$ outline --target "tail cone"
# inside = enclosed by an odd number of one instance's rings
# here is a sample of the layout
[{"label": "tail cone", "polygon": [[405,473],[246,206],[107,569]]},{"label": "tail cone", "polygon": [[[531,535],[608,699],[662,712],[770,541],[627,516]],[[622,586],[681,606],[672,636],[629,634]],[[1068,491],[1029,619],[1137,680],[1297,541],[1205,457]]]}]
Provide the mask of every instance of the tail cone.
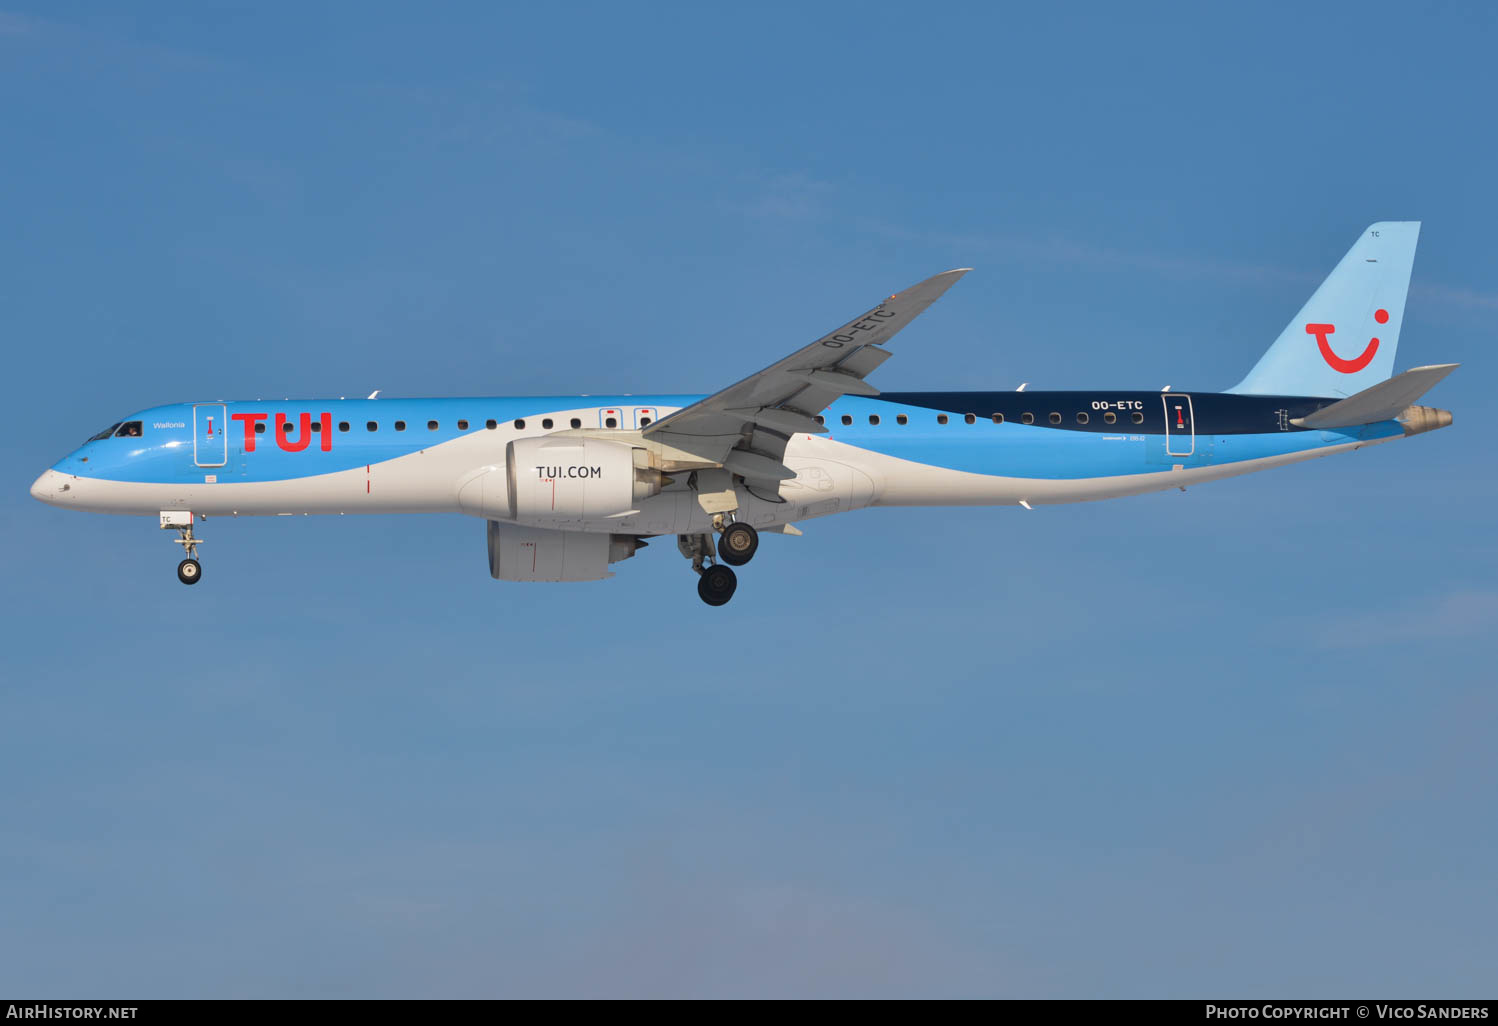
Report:
[{"label": "tail cone", "polygon": [[1450,411],[1418,405],[1410,405],[1396,419],[1403,425],[1404,435],[1409,436],[1446,427],[1452,424],[1453,416]]}]

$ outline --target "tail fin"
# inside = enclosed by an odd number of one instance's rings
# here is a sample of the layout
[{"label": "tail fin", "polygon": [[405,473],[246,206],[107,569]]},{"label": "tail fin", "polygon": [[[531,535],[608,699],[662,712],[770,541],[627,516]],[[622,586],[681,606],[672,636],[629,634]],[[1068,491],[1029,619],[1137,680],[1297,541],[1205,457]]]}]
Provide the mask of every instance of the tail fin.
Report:
[{"label": "tail fin", "polygon": [[1370,225],[1243,381],[1229,391],[1235,393],[1281,395],[1348,397],[1391,377],[1420,227],[1420,222],[1382,222]]}]

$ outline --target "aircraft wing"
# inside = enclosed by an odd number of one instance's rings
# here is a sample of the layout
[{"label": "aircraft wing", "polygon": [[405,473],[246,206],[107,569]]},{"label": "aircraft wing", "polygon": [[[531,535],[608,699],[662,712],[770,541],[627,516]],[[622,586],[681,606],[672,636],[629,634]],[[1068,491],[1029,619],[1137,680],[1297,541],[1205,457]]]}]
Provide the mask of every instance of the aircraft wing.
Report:
[{"label": "aircraft wing", "polygon": [[964,268],[943,272],[886,299],[875,308],[763,370],[646,427],[644,437],[699,456],[754,481],[775,482],[794,476],[780,464],[790,434],[827,432],[813,417],[842,395],[876,396],[879,390],[866,383],[865,377],[892,355],[883,345],[929,306],[970,269]]}]

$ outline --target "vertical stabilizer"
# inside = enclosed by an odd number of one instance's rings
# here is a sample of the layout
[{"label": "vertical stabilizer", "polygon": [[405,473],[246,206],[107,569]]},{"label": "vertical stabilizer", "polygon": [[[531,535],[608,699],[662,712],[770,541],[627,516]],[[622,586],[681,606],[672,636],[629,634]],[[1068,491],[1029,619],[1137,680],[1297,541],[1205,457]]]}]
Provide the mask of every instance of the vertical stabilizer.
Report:
[{"label": "vertical stabilizer", "polygon": [[1229,391],[1233,393],[1341,397],[1351,396],[1391,377],[1420,227],[1420,222],[1382,222],[1370,225],[1243,381]]}]

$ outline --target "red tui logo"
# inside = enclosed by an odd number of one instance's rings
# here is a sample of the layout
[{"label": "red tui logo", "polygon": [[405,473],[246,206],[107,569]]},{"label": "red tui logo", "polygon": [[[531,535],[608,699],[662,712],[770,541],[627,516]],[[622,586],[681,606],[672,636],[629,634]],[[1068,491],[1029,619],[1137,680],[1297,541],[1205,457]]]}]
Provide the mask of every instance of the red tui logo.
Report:
[{"label": "red tui logo", "polygon": [[[1360,355],[1350,360],[1344,359],[1337,355],[1330,345],[1328,337],[1336,331],[1333,324],[1308,323],[1305,327],[1306,332],[1316,337],[1319,351],[1327,364],[1339,373],[1352,374],[1366,368],[1378,351],[1380,340],[1376,337],[1372,337],[1368,345]],[[1387,312],[1381,309],[1375,313],[1375,319],[1380,323],[1385,323],[1388,318]]]},{"label": "red tui logo", "polygon": [[[332,449],[332,430],[331,413],[323,412],[319,418],[319,432],[312,432],[312,414],[303,411],[299,418],[298,438],[294,441],[291,436],[291,427],[284,412],[275,414],[274,423],[274,437],[278,447],[287,452],[299,452],[308,448],[315,433],[320,437],[319,450],[326,452]],[[244,452],[249,453],[256,450],[256,425],[270,417],[264,413],[236,413],[231,415],[231,419],[242,422],[244,426]]]}]

